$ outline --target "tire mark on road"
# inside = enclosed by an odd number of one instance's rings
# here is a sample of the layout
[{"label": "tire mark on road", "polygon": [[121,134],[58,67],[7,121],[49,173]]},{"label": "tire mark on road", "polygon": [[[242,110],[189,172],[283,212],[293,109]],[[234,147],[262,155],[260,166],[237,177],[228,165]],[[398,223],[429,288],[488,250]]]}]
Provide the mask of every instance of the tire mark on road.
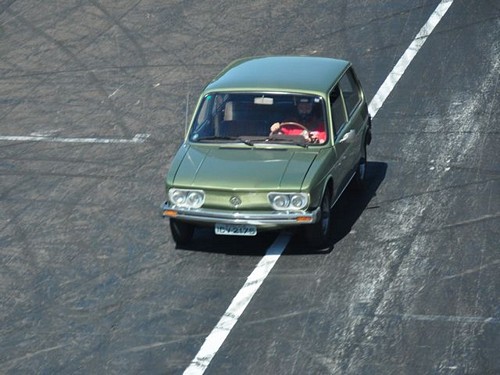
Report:
[{"label": "tire mark on road", "polygon": [[[147,66],[147,60],[143,49],[141,45],[137,41],[133,34],[129,29],[125,27],[121,21],[124,16],[123,14],[120,19],[116,19],[109,11],[96,0],[90,0],[89,2],[96,8],[105,15],[108,20],[112,25],[117,26],[130,41],[134,47],[138,57],[141,61],[141,65]],[[142,0],[139,0],[132,6],[127,10],[127,13],[135,9]]]},{"label": "tire mark on road", "polygon": [[[83,256],[69,250],[66,242],[67,232],[66,221],[69,229],[71,221],[71,216],[80,204],[97,185],[95,181],[85,179],[84,186],[80,186],[77,193],[72,192],[68,200],[58,202],[63,207],[50,204],[49,209],[57,210],[57,216],[53,216],[56,220],[42,224],[44,228],[62,236],[60,244],[51,240],[49,249],[43,240],[36,246],[31,246],[30,242],[38,241],[44,238],[43,229],[37,228],[35,238],[30,231],[32,221],[18,220],[23,214],[43,210],[39,205],[44,203],[38,200],[36,203],[23,201],[25,206],[22,210],[16,209],[16,214],[8,213],[11,219],[9,225],[13,226],[19,237],[16,241],[22,244],[22,248],[11,257],[17,256],[18,260],[9,268],[9,262],[2,262],[4,266],[6,281],[15,280],[21,280],[25,286],[20,290],[29,290],[30,292],[21,296],[16,295],[18,288],[12,288],[0,305],[4,307],[13,305],[21,318],[7,329],[2,330],[2,334],[6,335],[21,330],[27,330],[32,322],[24,317],[28,316],[35,321],[41,316],[47,315],[57,320],[70,315],[71,311],[61,311],[61,306],[78,304],[80,292],[74,297],[60,281],[60,275],[54,271],[59,263],[73,264],[73,258]],[[7,368],[16,366],[19,359],[31,358],[31,353],[8,361],[2,365]],[[94,313],[106,315],[113,306],[106,304],[103,306],[99,305],[97,310],[89,309]],[[49,345],[60,332],[47,332],[44,345]],[[97,349],[91,346],[90,348],[79,352],[79,356],[82,360]],[[63,180],[55,179],[48,190],[55,190]],[[72,344],[65,346],[73,346],[82,339],[78,335],[71,340],[67,340]],[[101,276],[99,272],[95,278],[99,286]],[[62,247],[69,251],[61,253],[56,250]],[[18,267],[19,262],[24,262],[24,267]],[[30,343],[28,338],[26,344],[29,351]],[[76,290],[84,290],[81,284]],[[19,274],[19,270],[23,270],[23,274]],[[44,350],[33,352],[38,354]],[[106,336],[112,336],[108,331]],[[66,334],[73,335],[73,331]],[[101,339],[99,346],[103,343]],[[39,254],[42,249],[42,255]]]},{"label": "tire mark on road", "polygon": [[[338,367],[342,373],[352,372],[358,358],[357,353],[370,331],[368,327],[375,321],[375,314],[382,304],[386,292],[395,281],[400,272],[402,265],[412,251],[418,247],[425,221],[423,212],[431,207],[431,197],[424,195],[424,202],[420,202],[420,207],[418,211],[411,205],[404,205],[398,217],[406,217],[411,212],[413,219],[406,223],[401,229],[406,240],[404,243],[387,241],[387,249],[382,252],[390,255],[384,267],[384,272],[380,275],[378,280],[365,282],[363,279],[357,288],[362,289],[360,296],[367,295],[355,308],[361,308],[363,313],[358,315],[350,326],[347,334],[348,340],[341,346]],[[453,2],[453,0],[442,0],[394,67],[369,104],[369,111],[374,118],[379,110],[383,106],[385,99],[389,96],[411,62]],[[397,248],[391,248],[397,243]]]},{"label": "tire mark on road", "polygon": [[[43,30],[35,25],[20,14],[7,8],[6,12],[25,26],[35,35],[40,36],[50,43],[54,45],[80,67],[82,71],[85,71],[90,81],[97,89],[103,98],[103,102],[106,103],[117,120],[117,124],[125,136],[129,137],[132,135],[130,130],[126,127],[124,116],[109,97],[109,93],[105,89],[101,82],[97,77],[94,72],[95,69],[91,69],[84,64],[78,56],[78,55],[71,50],[62,42],[54,38]],[[48,77],[43,80],[34,87],[38,87],[48,79]],[[107,30],[115,26],[113,23]]]},{"label": "tire mark on road", "polygon": [[[97,9],[105,15],[108,20],[111,24],[116,26],[126,37],[130,41],[136,52],[134,55],[139,58],[140,62],[139,66],[143,66],[144,67],[148,66],[147,61],[146,54],[141,44],[137,40],[132,31],[127,28],[121,21],[126,15],[137,7],[142,1],[142,0],[137,1],[134,5],[129,8],[126,13],[119,18],[115,18],[105,7],[96,0],[91,0],[90,3]],[[154,89],[150,86],[146,86],[144,93],[145,96],[142,101],[149,102],[150,100]],[[120,67],[120,72],[124,69]],[[139,32],[137,35],[140,36]]]},{"label": "tire mark on road", "polygon": [[7,0],[4,4],[0,4],[0,15],[6,11],[10,6],[18,0]]}]

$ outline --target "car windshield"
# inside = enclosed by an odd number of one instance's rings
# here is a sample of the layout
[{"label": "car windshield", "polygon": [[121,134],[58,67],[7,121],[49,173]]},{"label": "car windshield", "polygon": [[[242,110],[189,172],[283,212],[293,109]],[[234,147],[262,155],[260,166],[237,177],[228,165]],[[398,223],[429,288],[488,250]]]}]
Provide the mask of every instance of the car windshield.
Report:
[{"label": "car windshield", "polygon": [[203,98],[193,122],[189,136],[191,142],[208,142],[227,143],[241,142],[251,145],[259,142],[276,143],[280,144],[287,143],[300,145],[307,144],[315,145],[325,143],[328,138],[325,116],[324,102],[320,96],[289,94],[231,93],[212,93]]}]

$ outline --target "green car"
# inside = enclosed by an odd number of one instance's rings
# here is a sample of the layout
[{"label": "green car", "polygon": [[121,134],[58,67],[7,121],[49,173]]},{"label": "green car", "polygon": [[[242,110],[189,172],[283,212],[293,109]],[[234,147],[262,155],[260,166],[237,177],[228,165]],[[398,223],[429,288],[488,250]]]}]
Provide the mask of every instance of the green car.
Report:
[{"label": "green car", "polygon": [[169,218],[172,235],[177,245],[186,245],[191,239],[197,226],[212,226],[217,235],[253,236],[263,230],[300,227],[312,247],[327,247],[331,231],[331,209],[351,181],[362,187],[365,177],[367,161],[366,146],[371,142],[371,121],[363,91],[350,63],[342,60],[317,57],[276,56],[250,58],[235,61],[223,70],[202,92],[184,141],[173,160],[166,178],[167,201],[163,205],[163,216]]}]

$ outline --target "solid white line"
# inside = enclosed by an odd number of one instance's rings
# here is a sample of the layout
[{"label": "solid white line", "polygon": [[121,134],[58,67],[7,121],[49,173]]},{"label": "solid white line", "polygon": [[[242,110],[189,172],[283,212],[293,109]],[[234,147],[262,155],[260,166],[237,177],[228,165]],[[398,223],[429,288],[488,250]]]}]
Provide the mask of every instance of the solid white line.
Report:
[{"label": "solid white line", "polygon": [[[243,312],[283,252],[290,239],[290,235],[281,233],[249,277],[211,333],[206,338],[201,348],[189,366],[184,372],[184,375],[202,375],[218,351]],[[427,38],[452,4],[454,0],[443,0],[437,7],[379,89],[369,105],[370,115],[374,117],[407,68],[410,63],[424,43]]]},{"label": "solid white line", "polygon": [[69,138],[49,136],[40,135],[26,136],[0,136],[0,141],[29,142],[48,142],[71,143],[105,144],[133,144],[144,143],[149,136],[149,134],[136,134],[132,139],[98,138]]},{"label": "solid white line", "polygon": [[383,83],[373,98],[369,105],[369,111],[373,119],[377,113],[402,76],[429,36],[453,3],[453,0],[443,0],[436,8],[410,45],[401,57]]},{"label": "solid white line", "polygon": [[235,297],[226,311],[213,330],[207,337],[198,353],[191,363],[189,367],[184,371],[184,375],[202,375],[210,363],[251,300],[275,264],[286,247],[290,239],[290,234],[283,232],[277,238],[260,261],[243,286]]}]

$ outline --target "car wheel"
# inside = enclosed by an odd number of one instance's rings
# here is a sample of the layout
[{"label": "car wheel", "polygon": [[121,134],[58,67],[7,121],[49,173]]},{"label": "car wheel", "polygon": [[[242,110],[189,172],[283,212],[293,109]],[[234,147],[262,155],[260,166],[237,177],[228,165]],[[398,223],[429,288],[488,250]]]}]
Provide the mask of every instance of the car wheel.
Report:
[{"label": "car wheel", "polygon": [[170,227],[173,238],[176,244],[180,246],[188,244],[191,240],[193,236],[194,232],[194,225],[174,219],[170,218]]},{"label": "car wheel", "polygon": [[320,209],[320,214],[319,219],[316,223],[309,225],[305,228],[305,235],[307,242],[311,245],[316,248],[323,248],[328,246],[331,235],[331,204],[330,193],[327,189],[325,192],[321,202]]},{"label": "car wheel", "polygon": [[358,163],[357,169],[353,180],[354,186],[357,190],[364,190],[366,187],[366,175],[367,163],[367,159],[366,144],[364,147],[363,154],[360,159]]}]

